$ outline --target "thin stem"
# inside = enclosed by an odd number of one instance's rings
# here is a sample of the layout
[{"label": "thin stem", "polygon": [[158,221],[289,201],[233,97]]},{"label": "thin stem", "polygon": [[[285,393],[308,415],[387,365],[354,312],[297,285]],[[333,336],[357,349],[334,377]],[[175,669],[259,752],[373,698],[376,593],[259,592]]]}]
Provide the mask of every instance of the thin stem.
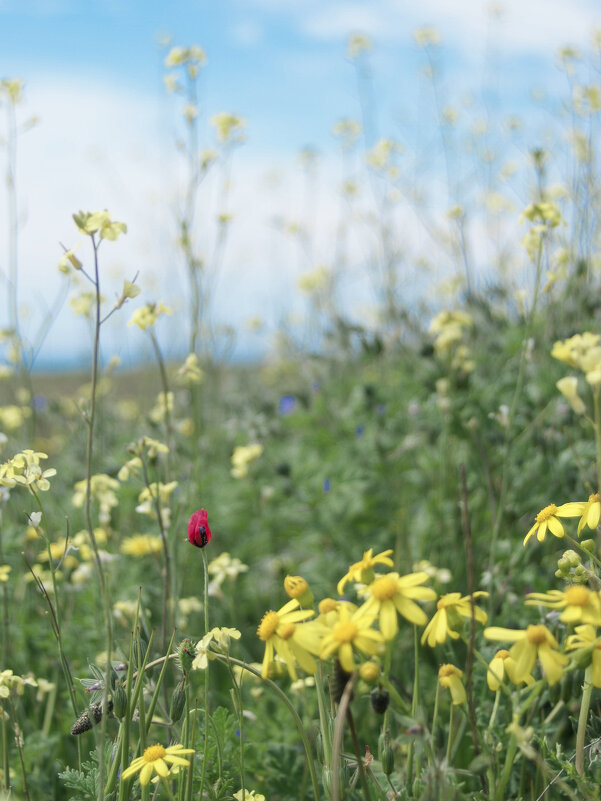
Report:
[{"label": "thin stem", "polygon": [[[597,385],[594,389],[594,426],[596,446],[597,478],[597,492],[601,493],[601,392]],[[597,527],[597,549],[601,554],[601,528]]]},{"label": "thin stem", "polygon": [[[202,798],[206,776],[207,769],[209,710],[209,666],[210,662],[208,660],[204,673],[204,731],[203,754],[203,764],[199,794],[199,798]],[[209,630],[209,600],[208,587],[209,583],[208,568],[208,562],[206,554],[206,550],[202,547],[201,551],[203,563],[203,594],[204,616],[204,634],[206,635]]]},{"label": "thin stem", "polygon": [[501,485],[493,527],[490,547],[488,571],[491,578],[491,591],[489,597],[489,609],[493,609],[494,599],[494,573],[496,562],[496,549],[497,541],[503,519],[504,506],[508,489],[509,471],[512,449],[511,434],[524,382],[528,348],[532,332],[540,291],[544,236],[540,235],[536,267],[536,273],[532,304],[527,321],[515,388],[507,419],[505,431],[503,461],[501,480]]},{"label": "thin stem", "polygon": [[451,752],[451,748],[453,735],[453,716],[455,704],[451,703],[450,710],[449,725],[449,729],[445,761],[446,761],[447,767],[449,766]]},{"label": "thin stem", "polygon": [[593,687],[592,680],[592,664],[586,668],[584,679],[583,692],[581,701],[577,732],[575,765],[577,771],[580,776],[584,776],[584,747],[587,723]]}]

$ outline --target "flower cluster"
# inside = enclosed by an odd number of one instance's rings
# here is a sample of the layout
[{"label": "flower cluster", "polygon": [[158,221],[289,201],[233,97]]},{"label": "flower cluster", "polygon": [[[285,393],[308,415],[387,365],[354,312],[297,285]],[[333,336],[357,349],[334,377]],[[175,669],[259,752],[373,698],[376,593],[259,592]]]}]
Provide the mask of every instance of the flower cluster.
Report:
[{"label": "flower cluster", "polygon": [[50,489],[50,482],[47,480],[57,474],[54,468],[43,470],[39,460],[48,458],[47,454],[26,449],[14,456],[8,461],[0,465],[0,486],[11,488],[21,485],[26,487],[34,494],[38,491],[46,491]]}]

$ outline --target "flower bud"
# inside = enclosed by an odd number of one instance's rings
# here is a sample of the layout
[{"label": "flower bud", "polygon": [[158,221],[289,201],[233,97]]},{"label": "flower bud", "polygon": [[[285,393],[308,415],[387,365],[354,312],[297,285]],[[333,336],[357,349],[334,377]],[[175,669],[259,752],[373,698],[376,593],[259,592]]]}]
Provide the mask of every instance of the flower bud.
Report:
[{"label": "flower bud", "polygon": [[113,711],[115,716],[120,719],[124,717],[127,711],[127,696],[125,690],[119,682],[116,687],[113,693]]},{"label": "flower bud", "polygon": [[595,541],[592,539],[586,539],[588,540],[583,540],[581,543],[581,547],[585,550],[590,553],[594,553],[595,549]]},{"label": "flower bud", "polygon": [[394,753],[390,741],[390,733],[388,729],[387,731],[381,733],[378,741],[378,757],[381,763],[383,772],[387,777],[393,772],[394,766]]},{"label": "flower bud", "polygon": [[284,590],[290,598],[298,600],[301,607],[306,608],[312,607],[314,603],[314,598],[308,584],[304,578],[300,576],[291,576],[287,575],[284,580]]},{"label": "flower bud", "polygon": [[173,723],[178,722],[182,716],[186,701],[185,680],[181,680],[176,687],[172,696],[170,707],[170,718]]},{"label": "flower bud", "polygon": [[178,646],[178,654],[179,662],[183,672],[186,674],[192,669],[192,665],[195,657],[196,647],[193,641],[189,638],[186,638],[180,642]]},{"label": "flower bud", "polygon": [[208,523],[208,515],[206,510],[202,509],[193,513],[189,519],[188,528],[188,538],[189,542],[196,546],[201,548],[207,545],[211,538],[211,532]]}]

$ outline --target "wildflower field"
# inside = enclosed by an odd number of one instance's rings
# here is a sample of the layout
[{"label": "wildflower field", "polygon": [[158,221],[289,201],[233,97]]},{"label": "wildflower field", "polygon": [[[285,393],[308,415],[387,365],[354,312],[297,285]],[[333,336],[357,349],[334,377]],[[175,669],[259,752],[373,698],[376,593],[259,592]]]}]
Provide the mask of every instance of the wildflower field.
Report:
[{"label": "wildflower field", "polygon": [[[200,46],[168,46],[163,57],[166,88],[181,103],[182,161],[187,174],[171,258],[182,266],[181,348],[171,353],[164,333],[174,308],[145,290],[143,271],[124,276],[116,299],[107,292],[103,264],[128,236],[128,221],[105,209],[74,211],[71,241],[56,249],[74,309],[88,320],[92,337],[85,373],[49,376],[32,369],[36,346],[21,333],[18,309],[18,214],[7,220],[6,302],[9,324],[0,333],[0,795],[2,799],[119,799],[346,801],[601,799],[601,328],[599,135],[601,38],[586,55],[562,50],[557,73],[567,86],[555,138],[542,146],[508,120],[503,148],[493,153],[485,136],[440,103],[436,142],[462,180],[445,187],[446,207],[439,213],[411,191],[401,141],[388,137],[365,147],[366,119],[332,121],[346,176],[340,191],[344,222],[332,265],[307,260],[298,284],[307,311],[298,329],[282,324],[268,358],[240,366],[227,363],[211,313],[213,280],[232,219],[225,212],[218,218],[214,262],[206,259],[194,229],[204,205],[204,175],[237,158],[250,122],[227,112],[213,117],[214,150],[198,142],[198,80],[207,60]],[[364,269],[374,291],[371,312],[358,320],[338,297],[353,233],[370,243]],[[402,204],[408,204],[451,268],[438,283],[427,253],[407,261],[398,216]],[[127,373],[102,345],[108,320],[146,341],[154,361]],[[0,82],[0,101],[10,123],[3,139],[10,175],[17,175],[16,140],[25,87],[17,78]],[[369,80],[370,39],[357,34],[348,41],[348,59],[360,82]],[[428,27],[415,34],[436,97],[438,33]],[[306,256],[312,231],[290,220],[284,226]],[[18,207],[14,180],[6,185],[9,209]],[[408,291],[418,273],[426,291]],[[486,242],[486,271],[477,255]]]}]

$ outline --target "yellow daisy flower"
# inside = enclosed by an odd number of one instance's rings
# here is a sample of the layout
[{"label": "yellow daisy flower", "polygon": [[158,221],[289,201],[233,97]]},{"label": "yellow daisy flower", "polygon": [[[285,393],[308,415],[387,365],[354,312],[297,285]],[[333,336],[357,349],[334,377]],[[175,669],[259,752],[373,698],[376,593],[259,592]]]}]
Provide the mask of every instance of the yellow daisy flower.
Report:
[{"label": "yellow daisy flower", "polygon": [[595,628],[591,625],[586,624],[575,627],[576,633],[567,637],[566,650],[574,650],[578,649],[591,651],[592,674],[591,679],[593,685],[597,688],[601,688],[601,640],[597,635]]},{"label": "yellow daisy flower", "polygon": [[414,600],[436,600],[437,594],[432,588],[420,586],[430,578],[426,572],[412,573],[401,577],[395,572],[380,576],[373,581],[367,589],[368,599],[361,608],[366,613],[374,613],[378,615],[380,629],[385,639],[390,640],[394,638],[398,630],[397,612],[415,625],[424,625],[428,619],[425,612],[416,604]]},{"label": "yellow daisy flower", "polygon": [[599,524],[601,517],[601,500],[599,492],[594,494],[590,495],[587,501],[579,504],[582,508],[581,514],[581,518],[578,524],[577,533],[579,537],[585,525],[593,530],[596,529]]},{"label": "yellow daisy flower", "polygon": [[331,629],[322,640],[319,656],[323,661],[336,653],[341,666],[348,673],[352,673],[355,667],[353,652],[353,647],[370,656],[379,651],[383,643],[383,635],[371,627],[376,615],[373,611],[368,613],[362,608],[353,611],[347,604],[341,604],[337,611],[337,618]]},{"label": "yellow daisy flower", "polygon": [[[462,597],[459,592],[444,594],[437,603],[437,611],[424,630],[421,640],[422,645],[426,642],[431,647],[444,643],[448,635],[453,639],[458,639],[464,624],[461,618],[471,619],[472,613],[472,605],[469,595]],[[473,605],[473,613],[476,620],[484,625],[487,621],[487,614],[477,606]],[[483,597],[488,597],[488,592],[478,591],[473,593],[472,598]]]},{"label": "yellow daisy flower", "polygon": [[531,593],[527,595],[526,605],[540,605],[554,609],[564,609],[559,619],[565,623],[581,623],[601,626],[601,599],[598,592],[594,592],[582,585],[571,585],[564,591],[552,590],[547,593]]},{"label": "yellow daisy flower", "polygon": [[393,567],[394,563],[390,556],[394,550],[389,549],[373,557],[373,548],[364,552],[362,560],[350,566],[348,572],[339,582],[337,586],[337,591],[339,595],[343,595],[345,586],[348,581],[367,583],[374,579],[374,574],[373,567],[377,564],[383,564],[389,567]]},{"label": "yellow daisy flower", "polygon": [[465,689],[461,680],[463,672],[452,664],[445,664],[440,667],[439,672],[439,684],[443,687],[450,690],[453,705],[460,705],[466,701],[466,694]]},{"label": "yellow daisy flower", "polygon": [[182,744],[173,745],[166,748],[159,744],[147,747],[142,756],[135,759],[121,775],[121,781],[127,780],[139,772],[139,782],[143,786],[148,785],[154,771],[161,778],[167,777],[170,771],[169,765],[189,766],[189,760],[183,759],[181,755],[194,753],[194,749],[185,749]]},{"label": "yellow daisy flower", "polygon": [[550,685],[557,683],[562,677],[564,668],[569,662],[568,657],[558,651],[559,646],[557,641],[545,625],[530,625],[524,630],[515,630],[496,627],[490,627],[484,630],[484,636],[489,639],[497,641],[511,641],[515,643],[510,650],[510,655],[516,662],[514,679],[518,682],[525,681],[531,672],[538,658],[540,662],[546,678]]},{"label": "yellow daisy flower", "polygon": [[298,599],[292,599],[277,612],[270,610],[265,613],[257,629],[257,635],[265,644],[265,651],[262,666],[262,678],[269,678],[276,654],[286,663],[290,677],[297,680],[295,665],[297,662],[307,673],[315,673],[317,668],[316,663],[311,653],[319,654],[320,640],[327,629],[315,621],[311,624],[297,625],[315,614],[313,609],[300,610]]},{"label": "yellow daisy flower", "polygon": [[540,511],[536,516],[534,525],[530,528],[522,544],[526,545],[529,539],[536,534],[537,538],[540,542],[544,541],[548,529],[555,536],[559,538],[564,537],[565,533],[563,526],[559,518],[566,518],[578,516],[582,514],[582,503],[567,503],[558,507],[554,504],[550,504]]},{"label": "yellow daisy flower", "polygon": [[518,684],[524,682],[529,685],[534,682],[534,677],[529,674],[524,678],[519,680],[516,679],[516,663],[509,651],[505,649],[502,649],[497,651],[489,664],[489,668],[487,672],[487,683],[490,690],[494,692],[499,689],[506,676],[514,684]]}]

